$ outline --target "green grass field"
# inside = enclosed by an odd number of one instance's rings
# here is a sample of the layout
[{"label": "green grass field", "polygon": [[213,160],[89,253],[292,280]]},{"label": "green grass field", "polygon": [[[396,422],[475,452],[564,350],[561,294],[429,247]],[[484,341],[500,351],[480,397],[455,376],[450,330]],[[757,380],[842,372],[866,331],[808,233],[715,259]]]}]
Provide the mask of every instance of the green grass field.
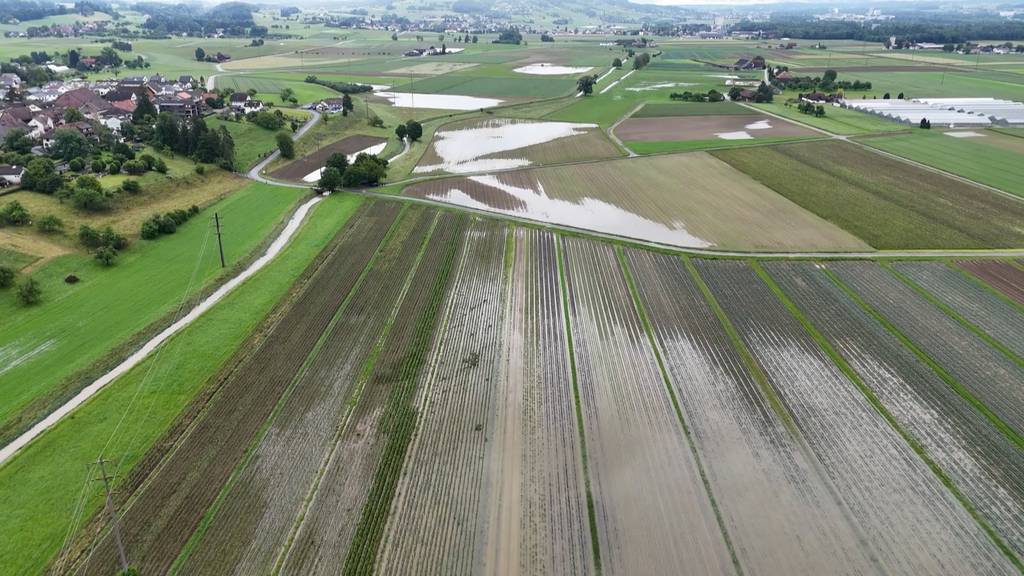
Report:
[{"label": "green grass field", "polygon": [[11,249],[0,248],[0,267],[5,267],[10,268],[16,271],[22,269],[38,259],[34,257]]},{"label": "green grass field", "polygon": [[[100,486],[88,480],[94,476],[87,465],[101,453],[118,464],[107,470],[125,476],[204,386],[219,371],[362,202],[358,197],[343,195],[331,197],[314,210],[298,234],[277,259],[166,344],[158,353],[113,383],[0,469],[0,490],[7,498],[0,515],[7,536],[0,541],[1,572],[16,574],[40,573],[58,549],[76,517],[76,505],[82,500],[80,519],[85,520],[102,505]],[[116,424],[125,412],[130,416],[119,429]],[[265,188],[267,192],[289,193],[281,188]]]},{"label": "green grass field", "polygon": [[[1013,150],[1002,141],[1013,137],[982,130],[983,138],[956,138],[937,132],[917,130],[912,134],[864,139],[863,143],[871,146],[1024,197],[1024,143],[1018,145],[1019,150]],[[1016,143],[1011,139],[1010,144]]]},{"label": "green grass field", "polygon": [[[235,143],[235,171],[244,171],[253,165],[266,155],[276,149],[277,145],[275,140],[277,131],[268,130],[250,122],[238,122],[224,121],[214,117],[206,120],[208,127],[212,129],[218,129],[222,126],[227,129]],[[283,130],[290,133],[287,125]]]},{"label": "green grass field", "polygon": [[818,142],[716,151],[712,154],[750,175],[787,198],[861,238],[877,249],[986,249],[1024,246],[1024,232],[1019,225],[1024,219],[1024,204],[984,189],[967,185],[942,175],[870,151],[856,145],[837,141]]},{"label": "green grass field", "polygon": [[[246,258],[281,220],[304,191],[252,184],[205,210],[172,235],[153,241],[140,240],[122,255],[115,267],[104,270],[89,255],[77,253],[56,258],[32,275],[42,285],[43,302],[31,308],[22,307],[11,293],[0,299],[0,353],[6,368],[0,375],[0,388],[6,392],[0,397],[0,438],[6,438],[77,387],[68,379],[86,369],[141,330],[174,310],[185,296],[194,294],[222,274],[210,220],[214,211],[220,213],[224,227],[225,256],[230,266]],[[73,286],[62,280],[71,273],[82,280]]]}]

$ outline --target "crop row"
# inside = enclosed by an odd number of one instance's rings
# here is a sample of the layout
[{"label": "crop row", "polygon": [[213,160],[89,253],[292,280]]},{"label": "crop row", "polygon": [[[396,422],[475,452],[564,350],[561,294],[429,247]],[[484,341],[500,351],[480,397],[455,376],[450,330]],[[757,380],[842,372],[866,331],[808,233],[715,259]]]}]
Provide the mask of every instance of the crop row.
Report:
[{"label": "crop row", "polygon": [[979,402],[1019,435],[1024,432],[1024,368],[990,346],[978,336],[953,319],[883,268],[871,263],[838,263],[830,267],[839,278],[862,298],[871,307],[890,321],[901,333],[946,370],[964,388],[963,392],[973,401]]},{"label": "crop row", "polygon": [[808,319],[852,367],[901,428],[909,432],[978,510],[986,522],[998,530],[1018,555],[1024,556],[1024,454],[921,359],[848,296],[817,265],[806,263],[774,263],[765,265],[772,278]]},{"label": "crop row", "polygon": [[359,398],[350,421],[342,433],[314,497],[283,563],[281,574],[335,574],[342,565],[347,573],[368,573],[372,567],[394,485],[404,457],[409,435],[414,428],[416,419],[410,408],[418,373],[435,327],[436,313],[448,282],[452,261],[461,241],[461,230],[465,220],[451,214],[442,214],[411,282],[411,290],[403,301],[371,374]]},{"label": "crop row", "polygon": [[985,335],[996,340],[995,345],[1003,348],[1010,354],[1024,359],[1024,315],[1019,314],[1017,308],[953,268],[942,263],[930,262],[900,262],[891,266],[897,273],[923,289],[942,306],[948,309]]},{"label": "crop row", "polygon": [[504,348],[502,322],[506,284],[504,261],[507,231],[503,225],[489,220],[475,220],[469,229],[454,284],[447,303],[444,318],[415,406],[420,418],[416,435],[412,442],[392,508],[377,568],[383,573],[478,573],[483,560],[478,538],[486,532],[491,488],[495,479],[494,445],[496,404],[503,370]]},{"label": "crop row", "polygon": [[588,518],[585,480],[577,423],[558,270],[557,238],[552,233],[521,227],[515,231],[515,249],[511,270],[511,287],[506,314],[507,370],[503,405],[499,407],[500,432],[496,440],[502,463],[496,493],[501,506],[491,518],[485,573],[550,575],[593,573],[595,569]]},{"label": "crop row", "polygon": [[971,273],[1008,298],[1024,307],[1024,268],[1017,267],[1008,262],[998,261],[986,261],[976,260],[974,261],[963,261],[956,263],[959,267]]},{"label": "crop row", "polygon": [[[364,210],[351,219],[333,253],[310,280],[292,308],[272,329],[266,340],[220,386],[220,390],[191,431],[132,499],[128,508],[122,512],[121,527],[133,563],[144,573],[166,573],[261,427],[304,363],[379,245],[399,211],[394,205],[381,203]],[[74,572],[107,576],[117,570],[117,554],[112,537],[102,537],[97,546],[90,548]]]},{"label": "crop row", "polygon": [[407,279],[415,269],[421,249],[429,236],[437,212],[412,208],[407,210],[362,281],[344,305],[329,334],[276,413],[274,419],[248,462],[215,510],[213,519],[193,552],[180,566],[183,574],[255,573],[273,564],[284,545],[334,441],[336,430],[343,429],[350,413],[350,399],[359,388],[361,372],[385,333],[405,292]]},{"label": "crop row", "polygon": [[684,428],[647,337],[613,247],[580,239],[564,238],[563,242],[572,338],[596,524],[603,572],[614,574],[639,573],[733,573],[732,560]]},{"label": "crop row", "polygon": [[679,258],[640,250],[628,250],[628,264],[636,280],[639,301],[648,314],[659,350],[690,426],[727,529],[733,541],[744,572],[752,574],[824,574],[841,564],[851,573],[872,573],[870,553],[862,546],[842,504],[797,435],[790,428],[787,415],[771,396],[762,375],[753,374],[697,283]]},{"label": "crop row", "polygon": [[893,573],[950,573],[1003,574],[1013,572],[1013,568],[985,532],[915,452],[857,388],[851,377],[821,346],[748,264],[740,262],[700,262],[696,264],[712,293],[734,324],[743,342],[760,365],[846,505],[856,529],[869,546],[882,571]]}]

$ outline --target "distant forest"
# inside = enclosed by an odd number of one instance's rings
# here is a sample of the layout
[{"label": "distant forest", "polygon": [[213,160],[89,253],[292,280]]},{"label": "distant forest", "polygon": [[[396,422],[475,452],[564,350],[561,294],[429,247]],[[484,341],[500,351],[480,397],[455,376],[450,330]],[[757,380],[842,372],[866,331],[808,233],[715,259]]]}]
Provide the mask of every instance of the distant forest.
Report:
[{"label": "distant forest", "polygon": [[46,0],[1,0],[0,5],[0,22],[7,22],[14,19],[22,22],[36,20],[56,15],[73,14],[90,15],[95,12],[115,13],[107,2],[91,1],[84,1],[76,2],[72,8]]},{"label": "distant forest", "polygon": [[[167,4],[152,2],[134,4],[135,10],[150,16],[142,26],[156,34],[183,33],[196,34],[209,33],[221,28],[230,35],[241,36],[247,33],[256,36],[265,35],[266,31],[261,27],[255,27],[252,14],[256,7],[250,4],[235,2],[220,4],[206,10],[194,5],[180,4]],[[253,28],[260,28],[262,33],[253,33]]]},{"label": "distant forest", "polygon": [[955,19],[938,19],[919,18],[914,21],[894,21],[873,23],[866,25],[856,22],[834,21],[819,21],[809,18],[775,19],[769,22],[759,22],[741,21],[734,26],[734,30],[763,31],[777,37],[823,39],[851,39],[883,43],[893,36],[913,42],[952,43],[962,43],[974,40],[1024,40],[1024,20],[1014,20],[990,18],[963,21],[962,16]]}]

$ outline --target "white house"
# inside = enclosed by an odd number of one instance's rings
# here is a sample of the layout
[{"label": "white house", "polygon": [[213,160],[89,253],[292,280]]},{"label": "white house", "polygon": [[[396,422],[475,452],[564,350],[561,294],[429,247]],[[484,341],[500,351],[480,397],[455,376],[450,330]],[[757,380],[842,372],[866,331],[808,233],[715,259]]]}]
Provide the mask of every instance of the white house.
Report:
[{"label": "white house", "polygon": [[25,168],[22,166],[0,164],[0,186],[16,185],[20,185],[23,176],[25,172]]}]

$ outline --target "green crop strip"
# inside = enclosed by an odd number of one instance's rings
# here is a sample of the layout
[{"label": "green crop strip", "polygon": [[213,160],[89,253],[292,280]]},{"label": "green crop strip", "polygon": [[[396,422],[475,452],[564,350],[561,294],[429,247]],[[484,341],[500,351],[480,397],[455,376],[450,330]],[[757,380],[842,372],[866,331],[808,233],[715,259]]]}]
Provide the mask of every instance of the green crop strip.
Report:
[{"label": "green crop strip", "polygon": [[631,271],[622,248],[617,246],[615,249],[621,270],[628,286],[634,305],[645,331],[649,345],[655,357],[665,387],[668,393],[678,420],[681,426],[697,467],[700,477],[716,519],[722,536],[737,574],[743,575],[743,570],[733,543],[726,526],[698,450],[694,441],[693,436],[684,416],[679,400],[666,368],[652,327],[645,308],[643,305]]},{"label": "green crop strip", "polygon": [[953,261],[946,261],[947,266],[960,274],[973,284],[983,289],[1018,310],[1019,312],[1024,313],[1024,305],[1016,301],[989,284],[981,278],[966,270],[958,266]]},{"label": "green crop strip", "polygon": [[212,523],[219,509],[239,478],[254,456],[257,448],[267,433],[300,379],[304,376],[354,296],[375,264],[381,253],[396,231],[405,214],[407,207],[403,207],[376,248],[373,255],[339,306],[324,332],[319,336],[312,349],[280,398],[269,416],[254,436],[239,463],[232,472],[227,481],[174,562],[169,570],[169,574],[177,574]]},{"label": "green crop strip", "polygon": [[588,519],[590,530],[593,556],[596,574],[600,575],[602,571],[599,536],[589,468],[589,460],[581,401],[579,389],[568,297],[568,290],[561,236],[556,235],[556,255],[566,336],[567,349],[579,438],[588,512]]},{"label": "green crop strip", "polygon": [[[813,325],[759,264],[752,262],[752,266],[758,275],[775,294],[793,316],[846,377],[855,385],[865,398],[892,428],[922,460],[972,517],[1004,555],[1020,572],[1024,574],[1024,566],[1002,538],[960,490],[955,483],[929,454],[921,442],[901,426],[897,420],[848,362]],[[853,293],[826,267],[825,272],[834,283],[849,294]],[[864,306],[863,301],[858,298],[858,303]]]},{"label": "green crop strip", "polygon": [[384,520],[390,510],[408,448],[413,438],[418,416],[413,404],[417,378],[426,361],[430,344],[434,337],[436,317],[446,294],[448,282],[462,238],[461,230],[466,222],[460,218],[446,251],[442,265],[429,289],[432,296],[425,310],[417,321],[413,343],[407,356],[400,363],[402,369],[395,379],[379,427],[380,433],[387,437],[372,484],[343,567],[343,574],[368,574],[373,572],[385,527]]},{"label": "green crop strip", "polygon": [[716,299],[692,262],[688,257],[681,256],[682,261],[703,295],[705,300],[720,322],[729,339],[740,356],[749,372],[757,383],[772,409],[778,416],[783,424],[794,437],[799,438],[800,433],[792,417],[775,391],[763,370],[744,343],[738,332]]},{"label": "green crop strip", "polygon": [[430,240],[435,232],[439,218],[439,213],[435,212],[429,229],[422,240],[413,264],[410,268],[391,312],[370,354],[367,358],[358,376],[350,399],[344,414],[332,440],[331,446],[324,458],[304,500],[300,511],[295,520],[284,545],[280,551],[271,573],[275,575],[280,573],[288,552],[317,493],[342,436],[348,427],[351,416],[357,405],[364,389],[376,366],[377,361],[390,334],[414,277],[421,263]]},{"label": "green crop strip", "polygon": [[991,336],[983,329],[964,318],[952,308],[939,300],[927,290],[909,278],[893,268],[889,262],[880,262],[881,266],[902,282],[920,295],[962,326],[980,338],[990,346],[995,349],[1020,366],[1024,368],[1024,360],[1000,342]]}]

